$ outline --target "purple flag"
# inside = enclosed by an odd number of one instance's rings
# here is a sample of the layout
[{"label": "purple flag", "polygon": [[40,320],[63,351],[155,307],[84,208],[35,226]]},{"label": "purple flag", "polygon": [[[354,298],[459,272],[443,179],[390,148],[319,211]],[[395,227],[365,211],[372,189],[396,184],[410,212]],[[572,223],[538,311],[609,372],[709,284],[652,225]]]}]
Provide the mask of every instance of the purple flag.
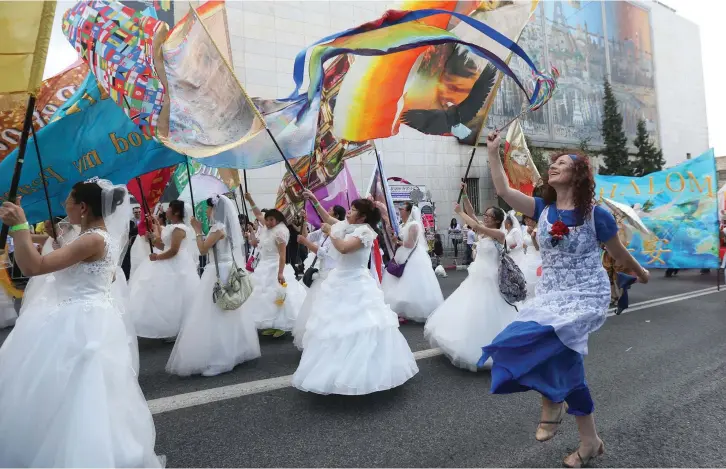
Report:
[{"label": "purple flag", "polygon": [[[347,209],[350,208],[350,203],[360,197],[346,164],[344,162],[344,168],[332,182],[323,187],[313,191],[322,206],[326,211],[335,205],[339,205]],[[321,221],[314,208],[311,203],[306,203],[306,210],[308,221],[317,228],[321,226]]]}]

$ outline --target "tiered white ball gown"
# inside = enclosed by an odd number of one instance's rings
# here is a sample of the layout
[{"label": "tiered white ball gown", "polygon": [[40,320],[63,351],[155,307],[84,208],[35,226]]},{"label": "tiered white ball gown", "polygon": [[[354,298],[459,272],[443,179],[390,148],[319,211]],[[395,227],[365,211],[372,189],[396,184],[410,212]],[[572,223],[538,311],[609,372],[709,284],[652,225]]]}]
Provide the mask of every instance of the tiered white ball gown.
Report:
[{"label": "tiered white ball gown", "polygon": [[[439,347],[455,366],[474,372],[478,370],[477,363],[481,357],[483,344],[488,344],[500,332],[516,318],[516,309],[507,303],[500,293],[498,285],[499,253],[500,245],[491,238],[483,237],[477,244],[477,256],[468,269],[468,276],[462,283],[430,317],[426,323],[423,334],[433,347]],[[485,367],[491,367],[490,360]]]},{"label": "tiered white ball gown", "polygon": [[[144,236],[138,235],[131,246],[130,263],[130,272],[129,279],[134,278],[136,272],[141,265],[150,262],[149,257],[152,251],[147,238]],[[161,251],[154,247],[153,252],[160,253]]]},{"label": "tiered white ball gown", "polygon": [[[56,273],[32,277],[26,286],[19,315],[28,315],[28,313],[42,313],[47,309],[47,305],[55,304],[59,301],[56,285]],[[128,343],[132,356],[132,362],[134,370],[138,375],[139,367],[139,355],[137,338],[131,315],[128,308],[129,300],[128,286],[123,271],[119,265],[116,270],[116,275],[111,287],[111,296],[116,307],[122,316],[127,331]],[[54,240],[50,238],[43,244],[42,255],[47,255],[54,250],[53,244]],[[78,236],[77,231],[67,233],[64,237],[63,244],[66,244]],[[41,314],[39,318],[45,317]]]},{"label": "tiered white ball gown", "polygon": [[508,252],[509,255],[515,263],[519,266],[522,271],[524,271],[525,263],[524,241],[521,229],[514,227],[506,235],[506,240]]},{"label": "tiered white ball gown", "polygon": [[534,247],[531,235],[527,233],[523,233],[526,250],[523,271],[527,285],[527,299],[534,298],[536,287],[541,278],[542,257],[539,251]]},{"label": "tiered white ball gown", "polygon": [[296,281],[294,270],[291,265],[286,264],[283,271],[287,286],[283,288],[278,281],[278,271],[279,263],[278,244],[286,245],[289,239],[289,232],[286,226],[282,222],[270,230],[263,226],[259,232],[258,245],[260,253],[260,259],[251,278],[254,288],[253,293],[243,306],[245,314],[253,314],[258,329],[275,329],[290,332],[294,329],[295,324],[306,295],[306,289]]},{"label": "tiered white ball gown", "polygon": [[[173,224],[162,227],[161,238],[166,250],[170,247],[173,232],[178,229],[187,233],[176,255],[169,259],[142,263],[131,277],[129,284],[130,296],[129,309],[133,315],[136,332],[139,337],[150,338],[172,338],[178,335],[184,315],[199,291],[199,278],[192,243],[196,243],[195,236],[185,224]],[[135,245],[142,239],[138,239]]]},{"label": "tiered white ball gown", "polygon": [[[244,310],[244,304],[238,309],[229,311],[220,309],[212,300],[213,289],[217,278],[213,254],[210,250],[210,259],[205,267],[200,286],[189,305],[178,336],[166,367],[167,372],[182,376],[197,374],[212,376],[230,371],[240,363],[260,357],[261,353],[254,317],[250,312]],[[226,284],[233,261],[227,236],[216,243],[221,283]],[[235,261],[240,268],[244,268],[242,251],[235,245]],[[226,232],[223,224],[219,223],[210,228],[210,233],[217,231]]]},{"label": "tiered white ball gown", "polygon": [[14,303],[13,298],[6,294],[4,290],[0,286],[0,329],[6,328],[14,325],[18,317],[16,312],[14,308]]},{"label": "tiered white ball gown", "polygon": [[303,340],[304,349],[300,363],[292,379],[292,385],[301,390],[321,394],[362,395],[393,388],[404,383],[418,372],[417,364],[406,340],[400,332],[397,315],[385,303],[382,292],[371,277],[367,266],[371,246],[377,234],[367,225],[350,225],[346,222],[340,222],[333,226],[332,236],[342,239],[359,238],[363,244],[363,248],[347,254],[342,254],[331,248],[336,259],[336,265],[321,284],[312,306],[312,312],[307,324]]},{"label": "tiered white ball gown", "polygon": [[[305,262],[305,266],[306,270],[312,266],[313,260],[317,257],[315,267],[319,271],[313,276],[314,280],[312,285],[307,291],[306,296],[299,313],[293,330],[294,344],[299,350],[303,350],[303,339],[307,323],[312,311],[313,302],[320,290],[321,285],[335,265],[335,260],[330,252],[332,243],[328,237],[320,229],[308,235],[308,240],[318,246],[318,251],[316,255],[309,255]],[[301,279],[300,284],[305,286]]]},{"label": "tiered white ball gown", "polygon": [[90,230],[80,236],[102,236],[106,244],[106,256],[98,261],[77,264],[55,274],[57,302],[35,304],[19,320],[0,350],[0,467],[158,467],[162,464],[154,452],[155,438],[154,423],[134,372],[124,323],[110,296],[112,279],[117,266],[118,254],[106,231]]},{"label": "tiered white ball gown", "polygon": [[[386,303],[400,316],[411,321],[425,322],[432,312],[442,304],[444,300],[438,280],[432,267],[431,260],[427,253],[427,247],[422,224],[411,219],[401,228],[401,235],[404,244],[397,249],[394,258],[399,264],[406,263],[402,277],[396,277],[385,271],[383,277],[381,285]],[[404,246],[415,244],[418,237],[418,242],[410,248]]]}]

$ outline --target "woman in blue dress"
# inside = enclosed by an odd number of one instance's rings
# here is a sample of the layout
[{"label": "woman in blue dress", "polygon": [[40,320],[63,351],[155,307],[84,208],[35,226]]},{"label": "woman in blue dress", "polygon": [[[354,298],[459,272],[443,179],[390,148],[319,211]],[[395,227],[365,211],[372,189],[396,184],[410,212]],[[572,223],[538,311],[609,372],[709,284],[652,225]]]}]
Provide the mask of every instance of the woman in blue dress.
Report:
[{"label": "woman in blue dress", "polygon": [[488,138],[488,155],[493,181],[498,195],[515,210],[540,221],[537,240],[541,250],[543,274],[535,295],[521,307],[516,319],[497,336],[490,345],[484,347],[480,363],[493,358],[491,393],[502,394],[534,390],[542,394],[542,413],[536,436],[537,441],[546,441],[555,436],[566,412],[576,417],[580,440],[578,450],[564,459],[565,467],[582,467],[604,452],[604,445],[597,433],[593,414],[594,406],[585,377],[583,358],[587,353],[588,335],[600,328],[605,321],[610,298],[609,281],[600,261],[600,243],[604,244],[612,257],[635,272],[641,282],[646,283],[650,275],[628,252],[617,236],[617,224],[609,212],[595,204],[594,174],[586,156],[579,154],[563,154],[554,156],[548,172],[548,183],[543,190],[543,198],[533,198],[509,187],[499,154],[500,135],[492,132]]}]

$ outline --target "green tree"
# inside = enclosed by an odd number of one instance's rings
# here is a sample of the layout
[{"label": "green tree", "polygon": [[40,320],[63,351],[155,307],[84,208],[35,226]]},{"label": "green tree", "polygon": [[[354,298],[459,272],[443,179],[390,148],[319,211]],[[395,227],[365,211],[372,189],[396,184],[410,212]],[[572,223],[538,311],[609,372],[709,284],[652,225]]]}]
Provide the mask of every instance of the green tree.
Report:
[{"label": "green tree", "polygon": [[623,120],[622,116],[618,110],[617,102],[609,82],[605,79],[604,84],[604,115],[602,125],[602,131],[605,147],[603,151],[604,157],[604,166],[601,167],[600,173],[606,175],[615,175],[628,176],[632,175],[632,169],[628,156],[627,145],[627,141],[623,127]]},{"label": "green tree", "polygon": [[651,140],[646,128],[645,120],[639,119],[637,126],[637,135],[633,142],[637,150],[636,159],[633,165],[633,176],[642,176],[654,172],[662,170],[665,164],[665,160],[661,150],[656,147]]}]

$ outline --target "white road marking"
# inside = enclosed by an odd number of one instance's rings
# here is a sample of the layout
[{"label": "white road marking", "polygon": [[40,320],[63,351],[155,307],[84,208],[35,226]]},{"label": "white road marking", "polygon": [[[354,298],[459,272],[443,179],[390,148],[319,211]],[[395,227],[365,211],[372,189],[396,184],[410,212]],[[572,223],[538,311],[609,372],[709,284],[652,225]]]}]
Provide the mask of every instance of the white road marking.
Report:
[{"label": "white road marking", "polygon": [[[266,392],[287,388],[291,386],[292,375],[278,377],[214,388],[150,400],[147,402],[152,414],[158,414],[211,403]],[[719,292],[716,287],[709,288],[632,304],[623,314],[690,299]],[[441,355],[442,351],[438,347],[419,351],[414,353],[415,360],[420,360]],[[614,310],[610,310],[608,316],[614,316]]]}]

